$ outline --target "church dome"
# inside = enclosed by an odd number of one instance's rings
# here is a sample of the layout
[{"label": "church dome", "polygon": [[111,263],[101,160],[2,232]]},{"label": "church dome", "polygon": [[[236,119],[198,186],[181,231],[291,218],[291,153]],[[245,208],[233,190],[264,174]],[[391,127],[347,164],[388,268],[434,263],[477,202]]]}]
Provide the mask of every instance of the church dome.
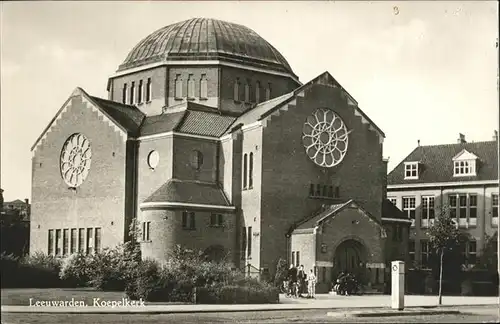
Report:
[{"label": "church dome", "polygon": [[123,63],[119,67],[119,71],[154,63],[169,61],[193,61],[216,60],[252,66],[290,74],[295,76],[289,64],[279,51],[254,31],[242,25],[214,19],[200,18],[194,18],[166,26],[154,32],[139,42],[130,52]]}]

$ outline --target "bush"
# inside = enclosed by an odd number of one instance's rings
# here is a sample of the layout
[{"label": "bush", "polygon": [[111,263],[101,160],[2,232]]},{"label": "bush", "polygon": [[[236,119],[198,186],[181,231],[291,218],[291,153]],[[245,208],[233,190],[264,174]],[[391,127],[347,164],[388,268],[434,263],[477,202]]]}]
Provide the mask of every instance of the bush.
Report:
[{"label": "bush", "polygon": [[46,255],[40,252],[37,252],[32,255],[28,255],[24,257],[16,257],[12,255],[1,254],[0,258],[1,262],[1,282],[2,288],[54,288],[65,287],[69,284],[59,278],[59,273],[62,261],[52,256]]},{"label": "bush", "polygon": [[73,254],[63,260],[61,269],[59,275],[62,280],[69,282],[72,286],[81,287],[88,286],[91,277],[90,264],[90,258],[83,253],[79,252],[74,254]]},{"label": "bush", "polygon": [[206,288],[196,288],[196,292],[194,301],[197,303],[212,304],[249,304],[272,303],[279,303],[279,289],[268,284],[263,283],[259,285],[245,286],[230,285],[228,286],[222,284]]}]

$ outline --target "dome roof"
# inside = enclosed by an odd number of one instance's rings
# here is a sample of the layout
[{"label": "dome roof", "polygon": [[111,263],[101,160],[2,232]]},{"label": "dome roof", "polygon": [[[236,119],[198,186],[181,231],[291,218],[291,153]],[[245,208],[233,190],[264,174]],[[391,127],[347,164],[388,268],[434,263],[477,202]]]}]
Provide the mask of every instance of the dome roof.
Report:
[{"label": "dome roof", "polygon": [[154,32],[139,42],[131,51],[125,60],[119,67],[119,71],[161,61],[211,60],[220,60],[263,68],[295,75],[285,58],[269,43],[252,30],[244,26],[215,19],[199,18],[193,18],[164,27]]}]

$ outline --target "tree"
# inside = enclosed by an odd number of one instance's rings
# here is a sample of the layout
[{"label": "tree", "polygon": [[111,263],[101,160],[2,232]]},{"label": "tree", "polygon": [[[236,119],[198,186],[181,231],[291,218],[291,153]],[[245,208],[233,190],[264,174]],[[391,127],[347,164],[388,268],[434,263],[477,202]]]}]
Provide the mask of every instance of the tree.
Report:
[{"label": "tree", "polygon": [[481,269],[485,269],[492,273],[497,271],[497,248],[498,250],[497,243],[497,232],[491,236],[485,235],[484,245],[481,251],[480,257],[477,266],[477,268]]},{"label": "tree", "polygon": [[443,259],[446,254],[450,254],[459,250],[463,239],[463,235],[457,227],[456,220],[450,217],[450,214],[447,207],[443,207],[440,214],[432,225],[429,227],[428,234],[431,246],[435,252],[439,257],[439,287],[438,304],[442,305],[442,290],[443,268]]}]

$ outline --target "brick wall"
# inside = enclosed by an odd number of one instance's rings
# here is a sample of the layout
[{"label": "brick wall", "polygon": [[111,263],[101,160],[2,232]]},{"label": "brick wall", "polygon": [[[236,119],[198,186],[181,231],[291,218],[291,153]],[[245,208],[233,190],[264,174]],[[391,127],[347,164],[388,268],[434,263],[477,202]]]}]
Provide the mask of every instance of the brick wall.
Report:
[{"label": "brick wall", "polygon": [[[127,98],[127,104],[130,104],[130,92],[131,82],[135,81],[135,88],[136,92],[134,97],[137,103],[137,93],[139,86],[139,81],[143,79],[143,103],[139,104],[133,103],[142,111],[147,115],[157,115],[162,113],[162,109],[167,103],[165,96],[166,95],[167,83],[166,84],[167,67],[164,66],[136,72],[113,78],[110,80],[111,88],[109,92],[109,99],[118,102],[122,102],[122,96],[124,84],[127,84],[128,93]],[[151,96],[151,101],[146,102],[146,93],[147,79],[151,78],[152,83]]]},{"label": "brick wall", "polygon": [[159,260],[165,260],[177,245],[190,249],[203,251],[213,245],[221,245],[228,254],[228,260],[234,262],[234,254],[232,253],[236,248],[234,238],[235,216],[229,213],[224,214],[224,227],[210,227],[210,212],[202,211],[195,211],[196,224],[194,230],[182,229],[182,210],[146,210],[142,212],[142,221],[151,222],[150,229],[150,242],[141,242],[141,249],[144,258],[153,258]]},{"label": "brick wall", "polygon": [[[218,167],[217,158],[218,143],[211,140],[198,139],[186,137],[176,136],[175,135],[173,145],[173,159],[171,162],[173,165],[173,178],[188,180],[195,180],[211,182],[215,182],[217,178]],[[195,150],[201,152],[203,157],[203,162],[199,169],[195,169],[191,164],[192,156]]]},{"label": "brick wall", "polygon": [[[189,99],[190,101],[201,104],[213,107],[218,107],[219,103],[218,96],[219,74],[219,68],[216,66],[197,66],[193,67],[177,66],[169,66],[168,79],[168,105],[169,107],[186,101],[188,93],[188,79],[189,75],[193,75],[195,97]],[[200,98],[200,80],[202,74],[205,74],[207,79],[207,86],[208,94],[207,98]],[[182,98],[175,98],[175,80],[178,75],[182,81]]]},{"label": "brick wall", "polygon": [[[49,229],[102,227],[102,247],[114,246],[124,241],[125,158],[126,145],[118,132],[81,101],[81,97],[74,97],[67,111],[60,118],[39,147],[32,159],[32,203],[30,243],[30,253],[40,250],[47,254],[48,234]],[[83,133],[91,143],[92,157],[90,171],[86,180],[75,191],[69,190],[67,185],[61,177],[59,161],[62,147],[67,138],[75,133]]]},{"label": "brick wall", "polygon": [[[360,117],[354,115],[354,111],[341,97],[338,89],[315,84],[302,98],[298,96],[296,106],[289,107],[288,111],[281,112],[279,116],[273,116],[263,132],[262,173],[262,223],[262,248],[266,253],[261,266],[274,267],[277,259],[285,256],[286,244],[285,234],[292,224],[316,212],[322,204],[333,203],[327,199],[308,199],[309,187],[311,183],[330,184],[339,187],[340,199],[354,199],[376,218],[381,219],[382,176],[383,172],[382,147],[375,132],[369,130],[367,125],[362,123]],[[353,129],[349,136],[349,148],[342,163],[332,168],[317,167],[306,155],[302,142],[302,128],[306,118],[318,108],[326,108],[333,110],[340,115],[349,129]]]},{"label": "brick wall", "polygon": [[[255,91],[258,80],[261,84],[260,97],[260,102],[265,101],[266,89],[269,83],[271,84],[271,99],[293,91],[297,86],[296,82],[287,77],[241,69],[223,66],[221,68],[220,85],[220,106],[222,110],[242,112],[251,107],[255,102]],[[238,78],[240,82],[239,91],[240,102],[236,102],[234,99],[234,85]],[[245,100],[245,85],[248,81],[251,86],[250,91],[250,102],[246,103]]]}]

